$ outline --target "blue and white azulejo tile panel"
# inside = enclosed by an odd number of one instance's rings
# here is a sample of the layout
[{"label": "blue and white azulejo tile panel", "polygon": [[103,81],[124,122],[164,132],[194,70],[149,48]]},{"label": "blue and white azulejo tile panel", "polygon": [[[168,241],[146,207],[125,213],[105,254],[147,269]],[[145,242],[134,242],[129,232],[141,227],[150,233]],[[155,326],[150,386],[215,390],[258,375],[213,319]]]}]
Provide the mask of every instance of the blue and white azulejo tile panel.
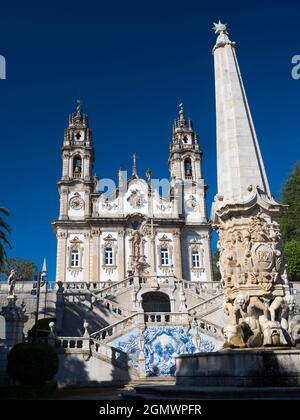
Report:
[{"label": "blue and white azulejo tile panel", "polygon": [[[181,354],[191,354],[196,352],[195,339],[195,331],[191,328],[188,332],[185,328],[178,326],[154,326],[152,327],[147,327],[144,332],[144,351],[147,376],[169,376],[175,374],[175,357]],[[136,328],[111,342],[110,345],[127,353],[130,360],[129,365],[136,368],[138,367],[137,359],[140,353],[139,341],[140,333],[138,328]],[[217,342],[212,338],[201,333],[200,336],[200,351],[205,352],[209,352],[217,350],[219,346]]]}]

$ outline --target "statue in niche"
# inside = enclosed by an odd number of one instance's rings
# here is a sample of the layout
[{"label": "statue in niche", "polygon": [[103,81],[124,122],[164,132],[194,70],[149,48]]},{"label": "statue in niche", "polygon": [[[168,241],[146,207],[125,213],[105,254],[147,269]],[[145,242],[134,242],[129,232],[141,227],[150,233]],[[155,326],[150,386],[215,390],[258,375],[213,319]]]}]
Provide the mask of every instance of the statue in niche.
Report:
[{"label": "statue in niche", "polygon": [[129,241],[131,249],[131,253],[130,258],[128,271],[130,275],[131,274],[138,275],[144,272],[149,265],[146,262],[146,258],[144,252],[144,246],[145,242],[144,237],[144,230],[147,220],[133,220],[131,223],[132,228],[128,230],[131,237],[130,237]]}]

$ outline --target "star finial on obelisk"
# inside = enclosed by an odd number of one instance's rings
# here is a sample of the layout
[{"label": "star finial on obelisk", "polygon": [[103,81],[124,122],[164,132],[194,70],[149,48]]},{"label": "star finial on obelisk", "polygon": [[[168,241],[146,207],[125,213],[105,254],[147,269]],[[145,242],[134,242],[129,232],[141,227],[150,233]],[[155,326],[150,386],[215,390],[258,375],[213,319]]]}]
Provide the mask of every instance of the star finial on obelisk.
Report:
[{"label": "star finial on obelisk", "polygon": [[214,25],[212,29],[214,30],[216,34],[218,34],[223,33],[228,34],[227,24],[225,24],[221,23],[220,19],[218,23],[213,23],[213,25]]},{"label": "star finial on obelisk", "polygon": [[227,26],[227,24],[223,24],[219,19],[219,21],[218,23],[214,23],[212,28],[218,36],[213,51],[217,48],[228,44],[233,46],[236,44],[233,42],[231,42],[228,36],[229,29]]}]

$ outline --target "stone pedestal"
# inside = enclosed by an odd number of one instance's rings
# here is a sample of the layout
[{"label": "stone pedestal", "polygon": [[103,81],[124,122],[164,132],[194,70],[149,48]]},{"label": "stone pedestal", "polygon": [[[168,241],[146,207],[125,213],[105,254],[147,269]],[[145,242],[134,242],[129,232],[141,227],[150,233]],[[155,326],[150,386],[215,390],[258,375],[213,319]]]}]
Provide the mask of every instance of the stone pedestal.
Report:
[{"label": "stone pedestal", "polygon": [[10,296],[8,296],[8,302],[7,306],[2,308],[1,315],[5,318],[6,324],[6,345],[9,350],[16,344],[23,342],[23,333],[24,325],[28,318],[24,313],[24,309],[16,304],[17,297],[13,295]]},{"label": "stone pedestal", "polygon": [[176,385],[204,387],[208,386],[215,387],[271,387],[288,386],[292,387],[300,385],[300,349],[272,348],[263,348],[259,349],[236,349],[224,350],[213,353],[199,353],[192,355],[181,355],[176,358]]}]

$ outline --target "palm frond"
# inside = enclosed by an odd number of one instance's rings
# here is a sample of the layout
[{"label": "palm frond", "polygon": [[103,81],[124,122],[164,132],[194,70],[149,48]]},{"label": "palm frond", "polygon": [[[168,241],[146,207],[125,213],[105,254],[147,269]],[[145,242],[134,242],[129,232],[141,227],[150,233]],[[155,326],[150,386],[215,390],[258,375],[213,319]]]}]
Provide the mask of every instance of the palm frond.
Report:
[{"label": "palm frond", "polygon": [[11,230],[10,228],[5,221],[1,218],[0,219],[0,228],[2,228],[6,230],[8,232],[12,231]]},{"label": "palm frond", "polygon": [[4,233],[1,231],[0,232],[0,239],[2,239],[10,248],[12,247],[9,241],[6,237]]},{"label": "palm frond", "polygon": [[4,207],[0,207],[0,212],[1,212],[7,216],[11,215],[10,214],[9,210]]}]

